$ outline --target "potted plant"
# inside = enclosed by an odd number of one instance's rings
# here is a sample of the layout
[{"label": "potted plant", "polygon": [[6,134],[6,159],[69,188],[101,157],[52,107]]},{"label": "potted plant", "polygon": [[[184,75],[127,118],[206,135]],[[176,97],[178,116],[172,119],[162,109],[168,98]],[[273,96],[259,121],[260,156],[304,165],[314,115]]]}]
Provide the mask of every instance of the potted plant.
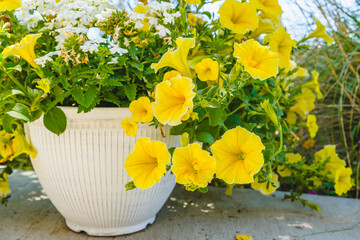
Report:
[{"label": "potted plant", "polygon": [[[147,4],[139,3],[131,12],[119,11],[105,0],[79,1],[41,1],[37,4],[22,0],[22,6],[15,13],[11,10],[21,6],[14,0],[10,4],[0,5],[5,11],[1,24],[2,52],[0,69],[2,78],[0,105],[1,132],[0,155],[7,166],[1,174],[3,202],[8,191],[7,176],[23,160],[15,158],[23,153],[32,155],[32,163],[43,187],[72,230],[84,231],[92,235],[117,235],[138,231],[154,221],[155,215],[171,192],[176,182],[183,185],[189,190],[206,192],[208,183],[213,182],[227,186],[226,194],[230,194],[233,186],[247,184],[265,194],[273,192],[279,187],[280,181],[299,183],[306,189],[316,188],[324,181],[335,183],[335,190],[340,194],[352,188],[349,170],[337,155],[333,146],[328,146],[316,154],[314,160],[309,161],[294,153],[297,140],[294,132],[300,127],[306,127],[313,138],[317,130],[316,117],[308,113],[314,109],[314,102],[321,94],[315,71],[311,76],[291,59],[291,53],[298,45],[280,24],[281,8],[276,1],[271,6],[256,0],[245,2],[226,0],[219,9],[219,19],[201,9],[206,2],[198,0],[173,3],[152,1]],[[314,208],[318,207],[300,198],[299,189],[288,196]],[[323,37],[315,31],[301,42],[313,37]]]}]

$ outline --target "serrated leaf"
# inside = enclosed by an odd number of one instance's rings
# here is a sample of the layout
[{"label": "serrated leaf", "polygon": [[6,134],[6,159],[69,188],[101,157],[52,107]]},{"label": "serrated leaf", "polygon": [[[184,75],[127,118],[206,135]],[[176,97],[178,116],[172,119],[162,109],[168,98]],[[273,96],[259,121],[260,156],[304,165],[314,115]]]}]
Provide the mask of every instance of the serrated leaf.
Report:
[{"label": "serrated leaf", "polygon": [[210,144],[214,143],[214,139],[212,135],[208,132],[198,132],[200,133],[196,133],[196,139],[201,142],[208,143],[212,143]]},{"label": "serrated leaf", "polygon": [[58,135],[59,135],[65,131],[67,124],[67,119],[65,114],[60,108],[56,107],[55,107],[51,109],[46,113],[44,115],[43,122],[46,128],[52,132]]},{"label": "serrated leaf", "polygon": [[30,121],[31,119],[30,112],[27,106],[23,104],[19,103],[16,103],[8,112],[7,110],[7,114],[17,119],[20,119],[26,121]]},{"label": "serrated leaf", "polygon": [[94,101],[97,95],[97,87],[95,86],[90,86],[87,90],[85,96],[85,102],[84,106],[87,107],[87,108],[91,106],[91,105]]},{"label": "serrated leaf", "polygon": [[132,84],[133,85],[124,85],[124,90],[126,95],[130,101],[131,101],[135,100],[136,96],[136,92],[137,90],[136,85]]}]

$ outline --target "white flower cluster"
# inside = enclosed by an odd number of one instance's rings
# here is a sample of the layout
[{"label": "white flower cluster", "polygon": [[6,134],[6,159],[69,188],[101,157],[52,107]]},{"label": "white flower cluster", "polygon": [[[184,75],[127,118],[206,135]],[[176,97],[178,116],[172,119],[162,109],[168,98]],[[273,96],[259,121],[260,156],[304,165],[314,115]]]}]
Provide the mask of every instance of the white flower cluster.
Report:
[{"label": "white flower cluster", "polygon": [[90,25],[97,20],[102,20],[108,18],[116,8],[111,4],[109,0],[63,0],[57,3],[53,0],[22,0],[22,6],[16,14],[21,24],[30,29],[32,29],[36,27],[39,21],[45,21],[45,27],[41,29],[41,31],[48,30],[54,31],[58,45],[56,47],[57,50],[61,50],[67,38],[73,33],[87,33],[89,24]]}]

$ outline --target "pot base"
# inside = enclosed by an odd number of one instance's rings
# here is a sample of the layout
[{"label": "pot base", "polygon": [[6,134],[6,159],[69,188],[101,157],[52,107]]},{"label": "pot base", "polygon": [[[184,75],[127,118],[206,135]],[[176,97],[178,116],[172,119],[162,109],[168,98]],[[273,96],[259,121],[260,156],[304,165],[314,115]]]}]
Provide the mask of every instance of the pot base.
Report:
[{"label": "pot base", "polygon": [[156,218],[156,216],[153,217],[136,225],[116,228],[94,228],[85,226],[81,226],[73,223],[67,220],[66,219],[66,224],[68,228],[75,232],[79,232],[83,231],[87,234],[91,236],[113,236],[129,234],[137,232],[142,230],[146,228],[148,224],[153,224]]}]

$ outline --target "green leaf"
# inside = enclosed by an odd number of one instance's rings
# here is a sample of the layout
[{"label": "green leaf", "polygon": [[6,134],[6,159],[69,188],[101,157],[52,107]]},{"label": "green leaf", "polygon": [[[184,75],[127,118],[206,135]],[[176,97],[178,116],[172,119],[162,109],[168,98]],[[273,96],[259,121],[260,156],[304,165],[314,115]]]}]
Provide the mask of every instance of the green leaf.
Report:
[{"label": "green leaf", "polygon": [[246,129],[251,132],[257,125],[253,123],[248,123],[250,124],[247,124],[243,127]]},{"label": "green leaf", "polygon": [[9,115],[15,118],[20,119],[26,121],[30,121],[31,119],[30,112],[27,106],[23,104],[19,103],[17,103],[6,113]]},{"label": "green leaf", "polygon": [[132,190],[136,188],[136,187],[133,181],[128,182],[125,186],[126,190],[127,191]]},{"label": "green leaf", "polygon": [[209,116],[209,122],[210,126],[217,126],[219,123],[221,119],[221,115],[222,115],[224,109],[222,107],[220,108],[208,108]]},{"label": "green leaf", "polygon": [[21,91],[14,89],[10,89],[12,90],[7,90],[0,94],[0,100],[4,100],[12,96],[17,95],[23,95],[25,94]]},{"label": "green leaf", "polygon": [[67,124],[67,119],[65,114],[60,108],[56,107],[55,107],[51,109],[44,115],[43,122],[46,128],[52,132],[58,135],[59,135],[65,131]]},{"label": "green leaf", "polygon": [[204,188],[199,187],[198,190],[199,192],[203,193],[207,193],[208,192],[208,188],[206,187],[202,187]]},{"label": "green leaf", "polygon": [[85,94],[84,94],[82,89],[80,87],[76,87],[72,90],[72,94],[75,99],[79,104],[85,106],[87,109],[93,103],[97,95],[97,87],[95,86],[90,86],[87,90]]},{"label": "green leaf", "polygon": [[88,108],[94,101],[97,95],[97,87],[95,86],[90,86],[87,90],[85,96],[85,102],[84,106]]},{"label": "green leaf", "polygon": [[136,96],[136,92],[137,90],[136,85],[132,84],[133,85],[124,85],[124,90],[126,95],[130,101],[131,101],[135,100]]},{"label": "green leaf", "polygon": [[200,133],[196,133],[196,139],[199,141],[206,143],[214,143],[214,139],[212,135],[208,132],[198,132]]},{"label": "green leaf", "polygon": [[12,123],[14,119],[14,118],[10,116],[7,114],[5,114],[4,118],[2,120],[2,125],[4,129],[7,133],[13,133],[12,124]]},{"label": "green leaf", "polygon": [[129,62],[130,65],[136,68],[141,71],[143,71],[144,65],[142,63],[134,62]]},{"label": "green leaf", "polygon": [[180,135],[184,132],[187,125],[187,123],[185,122],[181,124],[176,126],[171,127],[170,131],[170,135]]}]

